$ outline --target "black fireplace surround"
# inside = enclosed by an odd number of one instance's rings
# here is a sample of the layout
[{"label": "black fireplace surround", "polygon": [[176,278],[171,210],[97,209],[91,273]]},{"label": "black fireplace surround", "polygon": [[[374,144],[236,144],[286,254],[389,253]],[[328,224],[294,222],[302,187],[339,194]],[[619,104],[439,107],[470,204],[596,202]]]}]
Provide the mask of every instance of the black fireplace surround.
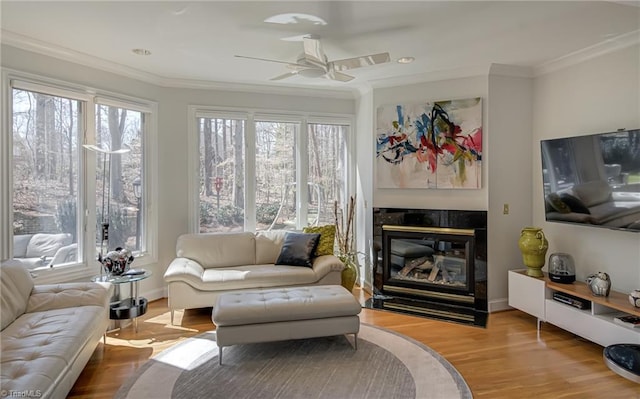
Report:
[{"label": "black fireplace surround", "polygon": [[367,307],[401,312],[479,326],[486,326],[488,306],[487,293],[487,211],[387,208],[373,208],[373,297],[367,301]]}]

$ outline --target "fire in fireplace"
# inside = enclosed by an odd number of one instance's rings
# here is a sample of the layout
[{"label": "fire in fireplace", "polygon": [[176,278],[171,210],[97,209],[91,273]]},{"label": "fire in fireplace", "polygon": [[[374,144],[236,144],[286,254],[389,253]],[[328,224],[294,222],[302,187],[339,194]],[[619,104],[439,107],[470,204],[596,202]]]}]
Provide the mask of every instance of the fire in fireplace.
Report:
[{"label": "fire in fireplace", "polygon": [[486,211],[427,210],[378,208],[374,210],[374,261],[374,296],[368,303],[371,307],[393,310],[479,325],[485,325],[487,308],[486,289]]}]

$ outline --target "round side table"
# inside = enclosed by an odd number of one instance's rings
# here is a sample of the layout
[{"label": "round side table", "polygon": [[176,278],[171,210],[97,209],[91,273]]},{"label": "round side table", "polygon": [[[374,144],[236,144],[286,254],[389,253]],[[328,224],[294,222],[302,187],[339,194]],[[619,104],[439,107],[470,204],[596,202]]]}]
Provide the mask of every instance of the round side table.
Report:
[{"label": "round side table", "polygon": [[[96,276],[91,280],[95,282],[108,282],[114,285],[114,293],[111,299],[109,316],[111,320],[123,320],[132,319],[136,334],[138,330],[137,323],[137,318],[145,314],[147,310],[148,302],[146,298],[139,296],[139,290],[138,283],[143,280],[151,276],[153,272],[143,269],[134,269],[140,272],[139,274],[108,275]],[[121,287],[124,284],[129,284],[129,297],[122,298]]]}]

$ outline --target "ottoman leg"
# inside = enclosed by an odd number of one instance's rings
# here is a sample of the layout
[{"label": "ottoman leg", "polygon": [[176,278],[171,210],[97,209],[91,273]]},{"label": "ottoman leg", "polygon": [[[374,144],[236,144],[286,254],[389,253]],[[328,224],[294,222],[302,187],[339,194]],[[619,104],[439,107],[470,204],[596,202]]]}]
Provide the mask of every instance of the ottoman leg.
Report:
[{"label": "ottoman leg", "polygon": [[354,346],[355,350],[357,350],[358,338],[358,334],[356,333],[354,333]]},{"label": "ottoman leg", "polygon": [[218,346],[219,350],[219,356],[218,354],[219,361],[219,365],[222,365],[223,348],[222,346]]}]

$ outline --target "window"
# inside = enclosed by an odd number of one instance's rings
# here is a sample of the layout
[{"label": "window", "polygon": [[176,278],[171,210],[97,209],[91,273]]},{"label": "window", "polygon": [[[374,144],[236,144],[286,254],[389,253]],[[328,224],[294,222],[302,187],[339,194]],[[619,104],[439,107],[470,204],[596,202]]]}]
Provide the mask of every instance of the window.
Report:
[{"label": "window", "polygon": [[309,224],[334,224],[334,204],[337,200],[339,208],[344,208],[347,203],[346,189],[348,172],[347,163],[348,126],[342,125],[318,124],[308,124],[309,134],[309,170],[308,174],[309,188]]},{"label": "window", "polygon": [[244,121],[236,119],[210,118],[198,118],[198,124],[200,148],[200,167],[199,220],[200,232],[243,231],[244,227],[244,195],[245,191],[244,182],[245,175],[244,148]]},{"label": "window", "polygon": [[[128,149],[128,152],[111,154],[101,153],[96,164],[96,205],[98,217],[98,224],[109,223],[108,250],[112,250],[118,247],[140,252],[144,250],[144,235],[142,230],[144,216],[143,151],[144,113],[130,109],[108,105],[96,104],[96,147],[113,150]],[[99,247],[102,241],[99,228],[97,238]]]},{"label": "window", "polygon": [[81,102],[75,99],[13,88],[13,194],[12,199],[13,211],[13,256],[20,259],[27,268],[32,269],[44,266],[53,266],[79,262],[78,239],[81,233],[77,206],[81,201],[79,182],[78,132],[82,131]]},{"label": "window", "polygon": [[297,223],[297,217],[296,194],[297,190],[296,179],[296,139],[300,124],[292,123],[259,121],[255,123],[256,129],[255,140],[256,166],[256,230],[287,229],[296,229]]},{"label": "window", "polygon": [[[155,105],[113,97],[95,97],[87,93],[93,89],[74,87],[64,88],[57,82],[51,84],[13,79],[4,73],[3,77],[12,99],[8,105],[12,131],[2,139],[3,171],[2,197],[8,199],[0,205],[2,220],[1,259],[17,258],[30,270],[64,270],[68,273],[89,274],[85,265],[96,265],[97,253],[118,247],[130,249],[137,258],[137,265],[154,261],[156,214],[150,205],[156,179],[149,171],[154,169],[156,148],[152,133],[155,123]],[[103,248],[99,226],[106,222],[110,224],[108,245]],[[123,150],[115,154],[105,154],[105,150]],[[103,193],[109,193],[102,202]]]},{"label": "window", "polygon": [[347,159],[349,124],[337,117],[333,122],[330,118],[310,121],[304,117],[293,115],[279,115],[206,111],[192,108],[195,127],[192,137],[197,137],[199,174],[197,185],[198,198],[196,210],[198,223],[196,230],[202,232],[257,231],[276,229],[300,229],[304,226],[330,224],[334,222],[333,206],[335,201],[342,207],[347,196],[349,169]]}]

